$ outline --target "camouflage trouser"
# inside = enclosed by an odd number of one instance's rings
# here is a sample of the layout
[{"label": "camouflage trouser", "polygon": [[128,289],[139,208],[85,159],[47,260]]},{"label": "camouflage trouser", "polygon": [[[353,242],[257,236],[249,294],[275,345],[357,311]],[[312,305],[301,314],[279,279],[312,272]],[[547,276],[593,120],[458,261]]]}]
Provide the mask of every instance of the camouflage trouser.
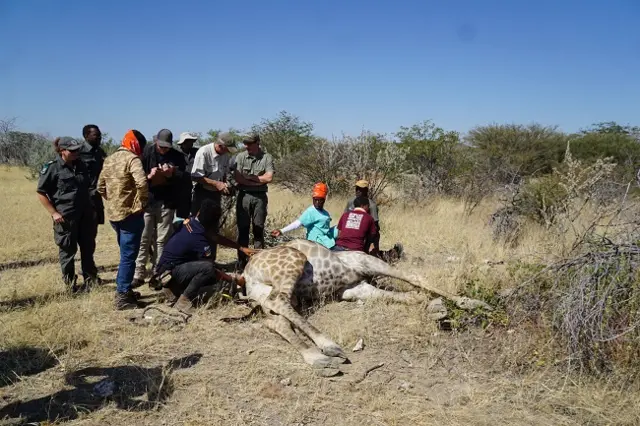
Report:
[{"label": "camouflage trouser", "polygon": [[[147,270],[146,265],[149,260],[151,264],[150,270],[153,271],[162,254],[164,246],[170,237],[173,229],[172,223],[175,215],[175,210],[166,208],[160,203],[146,207],[144,215],[144,220],[145,224],[138,254],[136,261],[136,267],[134,279],[143,280],[146,278]],[[153,245],[156,250],[151,250]]]},{"label": "camouflage trouser", "polygon": [[68,284],[72,284],[75,276],[75,268],[74,261],[79,245],[80,251],[82,272],[85,279],[97,276],[97,268],[94,261],[94,255],[96,244],[95,242],[97,227],[95,223],[93,211],[88,209],[76,218],[65,218],[64,223],[53,223],[54,240],[59,249],[59,260],[64,281]]},{"label": "camouflage trouser", "polygon": [[[266,220],[268,203],[268,197],[266,192],[253,192],[255,193],[240,192],[237,198],[236,211],[236,216],[238,231],[238,244],[244,247],[248,246],[250,240],[249,236],[251,227],[253,231],[254,243],[254,249],[260,249],[264,248],[264,229]],[[242,252],[238,252],[238,260],[243,267],[248,260],[246,255]]]}]

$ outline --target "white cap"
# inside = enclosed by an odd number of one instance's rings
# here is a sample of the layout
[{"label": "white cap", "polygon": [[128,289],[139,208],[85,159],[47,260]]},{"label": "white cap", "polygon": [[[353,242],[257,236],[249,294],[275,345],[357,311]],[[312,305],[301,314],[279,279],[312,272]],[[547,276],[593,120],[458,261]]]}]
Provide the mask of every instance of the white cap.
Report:
[{"label": "white cap", "polygon": [[177,144],[180,145],[186,140],[196,140],[198,139],[197,135],[194,134],[189,132],[184,132],[180,134],[179,142],[178,140]]}]

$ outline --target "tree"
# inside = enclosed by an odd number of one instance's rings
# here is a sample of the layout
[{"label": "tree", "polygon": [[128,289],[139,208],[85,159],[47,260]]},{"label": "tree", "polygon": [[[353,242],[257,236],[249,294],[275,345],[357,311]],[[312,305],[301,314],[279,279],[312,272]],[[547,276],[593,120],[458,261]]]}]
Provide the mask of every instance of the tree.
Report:
[{"label": "tree", "polygon": [[259,135],[261,139],[261,144],[265,150],[273,156],[275,160],[279,160],[296,153],[308,147],[314,139],[313,132],[313,124],[309,122],[304,122],[300,118],[282,110],[275,119],[264,119],[258,124],[254,124],[251,128],[251,132]]},{"label": "tree", "polygon": [[432,191],[446,193],[450,193],[453,189],[455,177],[462,171],[463,159],[458,131],[446,131],[429,120],[426,120],[410,127],[401,126],[399,131],[395,133],[399,146],[406,148],[406,154],[407,164],[411,172],[417,176],[422,190],[428,192]]}]

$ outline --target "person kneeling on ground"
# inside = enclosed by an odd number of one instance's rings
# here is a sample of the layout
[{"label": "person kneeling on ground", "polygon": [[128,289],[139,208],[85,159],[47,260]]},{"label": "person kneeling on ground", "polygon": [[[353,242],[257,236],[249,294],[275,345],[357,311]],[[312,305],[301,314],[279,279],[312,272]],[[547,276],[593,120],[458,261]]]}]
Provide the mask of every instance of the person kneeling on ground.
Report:
[{"label": "person kneeling on ground", "polygon": [[330,214],[324,209],[324,206],[328,192],[328,188],[326,184],[320,182],[314,185],[312,193],[312,206],[308,207],[297,220],[283,228],[271,231],[271,236],[276,238],[285,233],[296,229],[302,226],[306,228],[306,239],[320,244],[329,249],[335,246],[335,238],[334,240],[335,229],[330,226],[331,218]]},{"label": "person kneeling on ground", "polygon": [[343,251],[347,250],[354,251],[360,251],[368,253],[375,251],[374,240],[376,236],[377,230],[374,219],[369,212],[369,198],[362,196],[356,197],[353,202],[354,208],[350,211],[342,214],[337,226],[338,234],[336,244],[331,250],[334,251]]},{"label": "person kneeling on ground", "polygon": [[378,257],[388,263],[399,259],[402,255],[403,249],[401,244],[396,244],[393,249],[386,251],[379,251],[376,246],[376,241],[379,235],[375,219],[370,213],[370,199],[365,196],[358,196],[353,201],[354,208],[342,215],[337,226],[338,235],[336,241],[336,245],[330,250],[335,251],[362,251],[368,254]]},{"label": "person kneeling on ground", "polygon": [[154,275],[160,278],[170,273],[170,279],[161,279],[163,286],[163,291],[168,303],[181,312],[189,315],[193,314],[193,301],[203,287],[212,285],[221,280],[228,280],[232,278],[216,268],[212,257],[212,244],[219,244],[238,250],[250,257],[258,250],[246,248],[216,233],[218,217],[215,212],[218,207],[212,199],[203,200],[197,215],[186,219],[178,231],[170,238],[165,246]]}]

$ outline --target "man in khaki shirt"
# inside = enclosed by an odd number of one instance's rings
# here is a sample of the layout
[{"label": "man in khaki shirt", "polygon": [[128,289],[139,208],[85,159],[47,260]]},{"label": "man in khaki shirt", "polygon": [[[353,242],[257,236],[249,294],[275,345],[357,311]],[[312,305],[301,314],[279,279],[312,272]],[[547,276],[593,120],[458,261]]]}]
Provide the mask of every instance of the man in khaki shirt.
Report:
[{"label": "man in khaki shirt", "polygon": [[138,294],[131,289],[135,268],[135,264],[139,249],[144,228],[144,212],[149,196],[147,181],[148,177],[144,171],[140,157],[146,143],[146,138],[138,130],[130,130],[125,135],[122,141],[122,146],[114,153],[106,158],[103,168],[98,180],[97,190],[106,202],[106,212],[111,224],[117,235],[117,239],[120,250],[120,260],[116,280],[115,308],[119,310],[134,309],[138,307],[137,300]]},{"label": "man in khaki shirt", "polygon": [[[237,185],[238,193],[236,208],[236,215],[238,231],[238,239],[237,243],[243,247],[248,247],[250,229],[253,227],[254,249],[264,249],[264,228],[267,214],[268,198],[268,184],[272,181],[275,170],[272,156],[261,149],[260,142],[260,137],[255,134],[242,140],[247,150],[237,154],[231,165],[233,179]],[[249,258],[243,253],[238,251],[238,260],[240,268],[244,268]]]}]

